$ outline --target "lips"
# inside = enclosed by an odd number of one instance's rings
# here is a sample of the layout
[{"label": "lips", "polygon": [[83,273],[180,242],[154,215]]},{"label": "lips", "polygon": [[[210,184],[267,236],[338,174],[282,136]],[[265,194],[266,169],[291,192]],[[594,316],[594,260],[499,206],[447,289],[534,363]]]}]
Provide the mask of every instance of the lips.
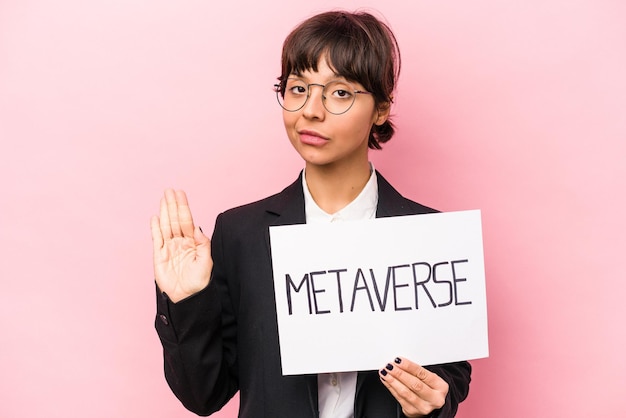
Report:
[{"label": "lips", "polygon": [[303,144],[315,146],[319,146],[323,145],[327,143],[329,139],[318,133],[314,131],[306,130],[302,130],[298,132],[299,134],[300,140]]}]

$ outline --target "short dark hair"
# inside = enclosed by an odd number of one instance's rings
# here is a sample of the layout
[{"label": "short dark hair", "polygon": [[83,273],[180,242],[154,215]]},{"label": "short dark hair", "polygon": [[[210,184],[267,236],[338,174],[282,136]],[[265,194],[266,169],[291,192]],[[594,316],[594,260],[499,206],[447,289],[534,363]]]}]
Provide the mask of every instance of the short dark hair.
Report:
[{"label": "short dark hair", "polygon": [[[389,26],[369,13],[365,12],[329,11],[314,16],[300,23],[286,38],[283,45],[281,64],[280,87],[283,92],[288,77],[293,74],[300,74],[306,70],[316,71],[320,58],[324,56],[330,67],[338,74],[346,79],[360,83],[367,91],[371,92],[377,107],[386,109],[392,103],[392,95],[400,70],[400,54],[397,41]],[[381,149],[381,144],[390,140],[394,133],[394,127],[389,118],[382,124],[371,128],[368,143],[370,149]]]}]

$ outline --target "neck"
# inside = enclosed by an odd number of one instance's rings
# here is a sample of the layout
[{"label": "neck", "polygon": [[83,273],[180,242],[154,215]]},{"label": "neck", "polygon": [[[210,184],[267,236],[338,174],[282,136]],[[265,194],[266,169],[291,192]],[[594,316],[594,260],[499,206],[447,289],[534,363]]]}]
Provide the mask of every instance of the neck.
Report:
[{"label": "neck", "polygon": [[368,161],[364,160],[362,164],[349,167],[327,166],[317,166],[307,163],[305,172],[308,188],[314,200],[321,209],[330,214],[335,213],[345,207],[357,197],[363,189],[370,178],[371,172],[371,167]]}]

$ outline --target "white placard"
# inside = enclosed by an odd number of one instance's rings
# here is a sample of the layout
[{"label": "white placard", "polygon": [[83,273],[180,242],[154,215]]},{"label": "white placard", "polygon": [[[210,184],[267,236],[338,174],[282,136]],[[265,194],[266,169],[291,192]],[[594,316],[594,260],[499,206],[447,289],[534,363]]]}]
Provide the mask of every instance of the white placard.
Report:
[{"label": "white placard", "polygon": [[397,356],[403,356],[422,365],[436,364],[488,357],[488,343],[486,296],[480,211],[475,210],[385,218],[331,224],[297,225],[270,227],[270,234],[282,367],[283,375],[379,369]]}]

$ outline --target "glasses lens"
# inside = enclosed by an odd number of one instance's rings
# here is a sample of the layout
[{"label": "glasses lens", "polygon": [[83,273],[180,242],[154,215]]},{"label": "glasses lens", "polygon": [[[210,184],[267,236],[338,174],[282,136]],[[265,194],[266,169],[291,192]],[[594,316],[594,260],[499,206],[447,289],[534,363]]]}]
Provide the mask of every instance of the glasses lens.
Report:
[{"label": "glasses lens", "polygon": [[296,79],[288,79],[285,84],[284,93],[277,89],[277,97],[280,104],[285,110],[292,111],[299,110],[305,103],[307,99],[307,91],[308,87],[307,84],[300,80]]},{"label": "glasses lens", "polygon": [[335,114],[342,114],[349,110],[354,103],[356,94],[354,93],[355,89],[352,85],[344,81],[338,80],[340,81],[333,81],[325,85],[323,94],[324,98],[324,105],[329,112]]}]

